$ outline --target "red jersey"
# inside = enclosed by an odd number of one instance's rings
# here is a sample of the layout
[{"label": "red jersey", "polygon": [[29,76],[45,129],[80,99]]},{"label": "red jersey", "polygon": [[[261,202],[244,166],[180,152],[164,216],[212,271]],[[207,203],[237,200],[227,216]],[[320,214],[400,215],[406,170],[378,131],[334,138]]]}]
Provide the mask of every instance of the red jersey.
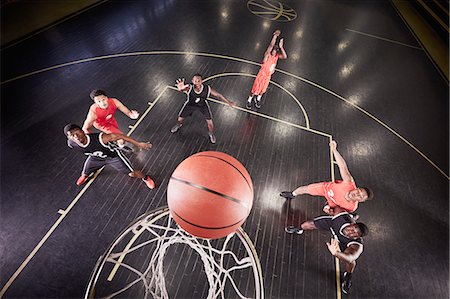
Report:
[{"label": "red jersey", "polygon": [[353,181],[351,182],[346,182],[339,180],[335,180],[337,181],[325,183],[325,193],[324,195],[327,199],[328,203],[331,208],[338,206],[350,212],[354,212],[358,206],[358,201],[349,201],[345,199],[345,194],[352,190],[357,189],[356,185]]},{"label": "red jersey", "polygon": [[271,55],[269,55],[267,60],[266,61],[262,63],[261,68],[259,72],[267,76],[271,76],[275,71],[276,66],[279,55],[277,53],[275,56]]},{"label": "red jersey", "polygon": [[277,53],[275,56],[269,55],[268,59],[264,62],[263,62],[259,71],[252,87],[251,93],[254,95],[261,95],[265,93],[267,89],[271,76],[274,73],[276,65],[279,56]]},{"label": "red jersey", "polygon": [[96,119],[93,125],[98,129],[105,132],[110,133],[122,133],[118,128],[117,120],[115,120],[114,115],[117,109],[117,106],[112,98],[108,98],[107,103],[108,101],[108,107],[105,109],[100,108],[96,103],[92,104],[89,110],[96,115]]}]

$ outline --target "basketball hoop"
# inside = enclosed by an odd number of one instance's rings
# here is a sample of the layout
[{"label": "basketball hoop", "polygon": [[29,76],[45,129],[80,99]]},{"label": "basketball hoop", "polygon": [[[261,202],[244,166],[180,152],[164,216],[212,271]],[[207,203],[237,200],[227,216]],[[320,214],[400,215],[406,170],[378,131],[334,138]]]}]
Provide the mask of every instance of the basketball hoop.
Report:
[{"label": "basketball hoop", "polygon": [[[261,266],[255,248],[246,233],[240,228],[235,232],[222,239],[212,240],[197,238],[191,235],[178,226],[172,218],[166,206],[143,215],[136,220],[115,239],[104,255],[100,257],[91,276],[84,298],[140,297],[145,298],[174,298],[178,295],[185,297],[190,295],[180,294],[180,289],[187,290],[177,277],[186,278],[196,274],[196,282],[189,285],[203,287],[209,285],[208,291],[204,290],[191,297],[224,298],[264,298],[264,293]],[[187,267],[189,263],[202,272],[203,276]],[[167,283],[172,275],[172,280],[177,283]]]}]

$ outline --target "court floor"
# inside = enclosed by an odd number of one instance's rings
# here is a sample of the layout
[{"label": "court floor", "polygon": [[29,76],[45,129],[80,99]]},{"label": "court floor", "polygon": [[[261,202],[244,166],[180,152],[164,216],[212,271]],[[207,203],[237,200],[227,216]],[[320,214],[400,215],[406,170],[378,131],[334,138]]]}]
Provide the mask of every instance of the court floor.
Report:
[{"label": "court floor", "polygon": [[[0,298],[83,298],[96,262],[118,235],[139,216],[167,205],[167,186],[171,174],[180,162],[194,153],[211,150],[229,153],[244,165],[252,177],[255,193],[253,208],[243,227],[260,259],[265,298],[449,298],[449,169],[448,165],[449,107],[449,87],[390,1],[252,1],[159,0],[151,1],[104,2],[1,51],[1,187]],[[371,232],[364,239],[364,252],[358,260],[350,295],[341,294],[340,279],[342,268],[329,253],[325,244],[330,238],[329,233],[316,231],[297,235],[286,234],[283,229],[322,214],[324,199],[303,195],[288,203],[277,194],[307,183],[339,179],[339,170],[331,159],[328,142],[335,139],[357,184],[374,189],[375,199],[360,205],[358,213]],[[68,123],[82,123],[92,102],[88,93],[98,87],[140,113],[138,120],[132,120],[117,111],[118,125],[134,139],[153,142],[153,149],[130,154],[131,161],[154,177],[157,188],[150,191],[143,183],[106,168],[84,187],[75,185],[84,161],[83,155],[68,148],[62,128]],[[176,134],[169,132],[186,98],[173,87],[178,77],[190,78],[200,72],[208,84],[237,104],[235,109],[216,100],[210,100],[216,130],[217,144],[209,143],[206,125],[200,114],[194,114]],[[166,284],[172,298],[204,298],[207,294],[205,278],[198,256],[188,248],[178,247],[167,254]],[[281,29],[289,59],[279,61],[260,109],[246,109],[245,104],[264,52],[275,29]],[[252,289],[248,272],[235,277],[243,289]],[[130,279],[129,275],[118,272],[115,283]],[[238,253],[243,248],[234,241],[233,246]],[[238,297],[227,290],[227,298]],[[124,296],[139,296],[139,291]]]}]

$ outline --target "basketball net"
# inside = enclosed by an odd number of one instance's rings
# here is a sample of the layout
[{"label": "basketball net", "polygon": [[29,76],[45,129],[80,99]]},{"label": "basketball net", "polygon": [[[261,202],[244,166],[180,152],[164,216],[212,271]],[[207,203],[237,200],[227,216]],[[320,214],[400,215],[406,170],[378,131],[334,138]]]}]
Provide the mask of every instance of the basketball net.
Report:
[{"label": "basketball net", "polygon": [[[264,298],[262,274],[260,263],[255,248],[247,235],[241,228],[224,238],[217,240],[212,240],[197,238],[191,235],[178,226],[171,216],[167,208],[162,208],[145,214],[136,220],[116,238],[104,255],[100,257],[92,274],[84,298],[93,298],[100,297],[105,298],[122,297],[167,298],[176,294],[178,290],[167,290],[166,282],[168,271],[164,266],[169,261],[163,262],[172,246],[187,246],[195,252],[203,263],[203,270],[209,285],[207,298]],[[247,277],[246,283],[241,283],[236,278]],[[181,259],[180,255],[175,255],[172,259]]]}]

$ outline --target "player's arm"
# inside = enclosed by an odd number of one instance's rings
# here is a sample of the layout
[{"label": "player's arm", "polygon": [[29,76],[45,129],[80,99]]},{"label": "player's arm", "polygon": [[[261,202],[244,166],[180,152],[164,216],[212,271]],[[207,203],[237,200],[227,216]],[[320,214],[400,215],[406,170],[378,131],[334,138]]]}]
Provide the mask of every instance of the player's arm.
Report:
[{"label": "player's arm", "polygon": [[348,182],[354,181],[348,169],[347,165],[345,161],[341,155],[337,150],[337,143],[333,140],[332,140],[329,145],[331,150],[332,150],[335,160],[339,168],[340,173],[343,181]]},{"label": "player's arm", "polygon": [[268,54],[269,56],[276,42],[277,37],[281,34],[281,32],[280,30],[276,30],[273,34],[271,41],[265,52],[264,57],[265,60]]},{"label": "player's arm", "polygon": [[221,94],[212,88],[210,89],[210,93],[213,97],[217,98],[222,101],[225,102],[232,107],[235,107],[235,103],[233,101],[229,100],[226,98]]},{"label": "player's arm", "polygon": [[139,117],[139,113],[135,110],[131,110],[129,109],[122,103],[118,100],[117,99],[113,99],[114,102],[119,110],[130,118],[132,119],[136,119]]},{"label": "player's arm", "polygon": [[331,243],[326,243],[331,254],[341,260],[348,263],[351,263],[358,259],[363,250],[362,246],[358,244],[352,244],[345,249],[344,252],[341,252],[337,240],[332,238],[330,242]]},{"label": "player's arm", "polygon": [[279,46],[281,53],[279,56],[279,59],[287,59],[287,54],[283,46],[284,44],[284,40],[282,37],[279,42]]},{"label": "player's arm", "polygon": [[96,116],[94,112],[93,112],[90,108],[87,116],[83,124],[82,129],[85,133],[91,133],[91,130],[93,126],[93,124],[97,117]]},{"label": "player's arm", "polygon": [[121,134],[114,133],[110,134],[102,134],[102,142],[105,143],[116,141],[121,139],[126,141],[136,146],[141,149],[147,150],[151,148],[152,144],[149,142],[140,142],[128,136]]},{"label": "player's arm", "polygon": [[190,87],[190,85],[189,84],[185,84],[185,79],[183,78],[179,78],[176,80],[176,84],[178,91],[183,92],[188,92],[188,91]]}]

